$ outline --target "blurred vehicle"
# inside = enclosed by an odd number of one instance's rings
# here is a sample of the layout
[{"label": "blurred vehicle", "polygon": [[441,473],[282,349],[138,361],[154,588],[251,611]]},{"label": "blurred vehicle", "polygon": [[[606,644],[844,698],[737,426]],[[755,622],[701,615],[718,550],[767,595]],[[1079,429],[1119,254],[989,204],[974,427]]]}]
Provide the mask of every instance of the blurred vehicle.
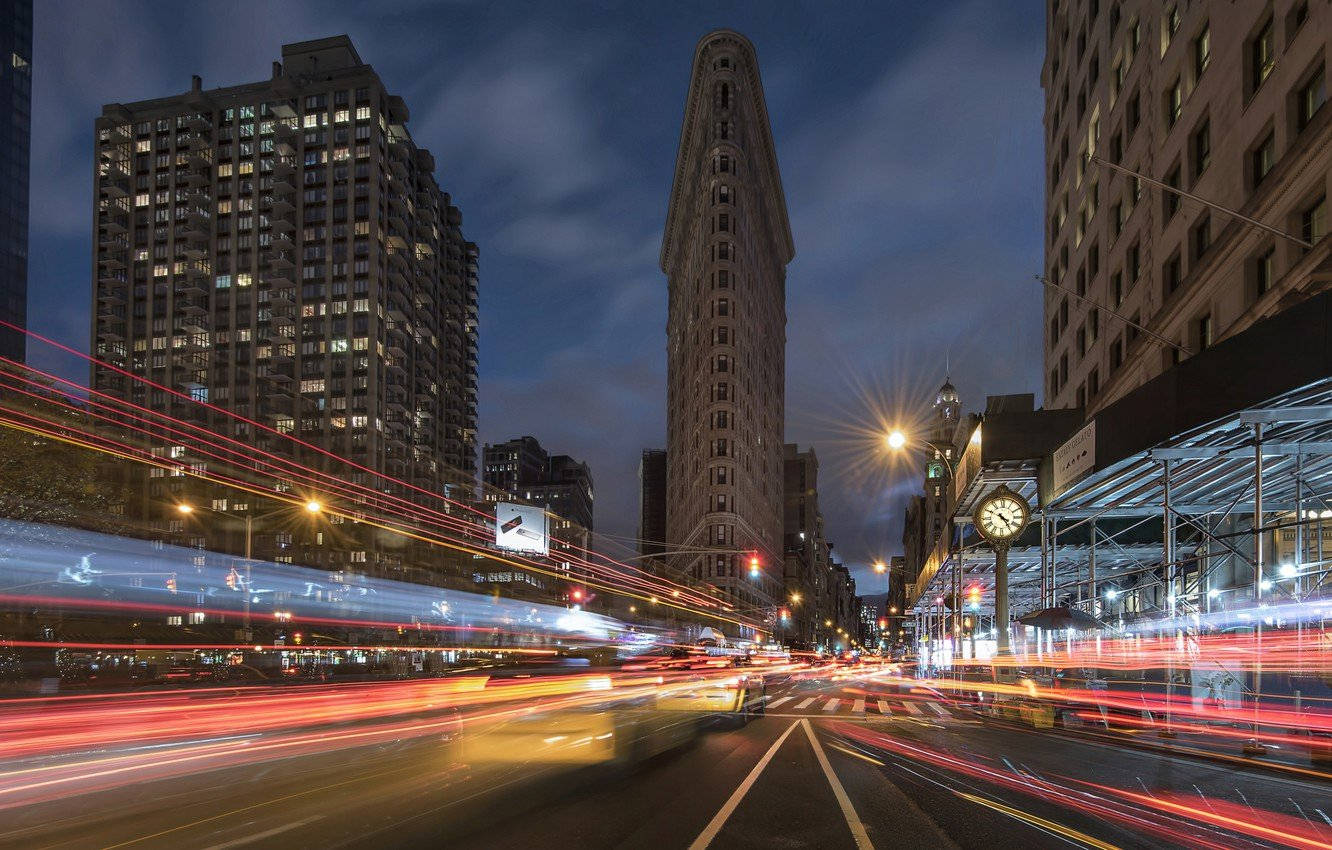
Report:
[{"label": "blurred vehicle", "polygon": [[510,718],[478,730],[474,727],[465,740],[459,728],[460,751],[464,759],[470,764],[528,764],[582,766],[636,763],[688,742],[697,734],[697,723],[653,708],[650,700],[631,700],[604,706],[537,711]]}]

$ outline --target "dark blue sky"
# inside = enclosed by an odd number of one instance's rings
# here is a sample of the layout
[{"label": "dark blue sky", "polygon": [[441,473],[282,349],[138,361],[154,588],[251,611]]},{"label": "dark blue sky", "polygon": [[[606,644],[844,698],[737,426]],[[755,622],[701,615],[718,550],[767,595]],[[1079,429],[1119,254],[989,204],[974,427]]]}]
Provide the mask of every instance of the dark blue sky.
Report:
[{"label": "dark blue sky", "polygon": [[[413,136],[436,155],[439,182],[463,210],[465,234],[481,246],[481,438],[490,442],[530,432],[549,449],[588,460],[594,470],[598,530],[632,538],[637,526],[637,462],[640,449],[665,445],[665,283],[657,258],[693,50],[703,32],[722,25],[746,33],[757,48],[797,252],[788,270],[787,441],[814,445],[821,459],[820,495],[830,538],[869,593],[882,589],[862,570],[873,558],[900,551],[902,506],[920,479],[878,452],[873,436],[883,421],[920,419],[943,377],[945,357],[968,409],[979,409],[988,393],[1040,391],[1041,238],[1043,17],[1040,2],[1023,2],[481,3],[97,3],[90,0],[43,0],[36,8],[29,317],[33,329],[86,350],[90,308],[92,124],[103,103],[165,96],[188,89],[190,73],[202,74],[206,88],[265,79],[282,43],[345,33],[410,109]],[[71,369],[34,349],[35,364]]]}]

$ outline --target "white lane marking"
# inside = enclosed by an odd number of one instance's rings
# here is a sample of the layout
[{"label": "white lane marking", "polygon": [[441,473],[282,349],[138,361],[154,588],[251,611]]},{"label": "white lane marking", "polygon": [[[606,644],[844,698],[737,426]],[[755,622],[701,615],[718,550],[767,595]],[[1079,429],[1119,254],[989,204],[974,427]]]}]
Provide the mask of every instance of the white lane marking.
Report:
[{"label": "white lane marking", "polygon": [[778,738],[735,790],[725,803],[700,834],[689,846],[688,850],[704,850],[709,846],[751,787],[782,745],[801,721],[796,721],[791,724]]},{"label": "white lane marking", "polygon": [[837,710],[840,704],[840,699],[835,697],[828,700],[822,710],[825,712],[831,712]]},{"label": "white lane marking", "polygon": [[934,703],[925,703],[933,712],[942,717],[950,717],[951,715],[945,709]]},{"label": "white lane marking", "polygon": [[855,699],[852,709],[853,713],[863,713],[865,709],[865,699]]},{"label": "white lane marking", "polygon": [[788,701],[794,698],[790,696],[784,696],[766,703],[768,708],[774,708],[783,704]]},{"label": "white lane marking", "polygon": [[854,809],[844,788],[834,772],[822,747],[816,736],[807,718],[800,721],[810,741],[816,756],[828,780],[855,841],[858,850],[874,850],[864,826]]},{"label": "white lane marking", "polygon": [[921,716],[923,713],[915,703],[908,701],[904,701],[902,704],[903,708],[910,714],[916,716]]},{"label": "white lane marking", "polygon": [[809,697],[792,707],[797,710],[801,710],[806,708],[815,701],[816,697]]},{"label": "white lane marking", "polygon": [[323,818],[325,815],[317,815],[305,819],[287,824],[262,832],[243,837],[226,842],[209,846],[206,850],[225,850],[229,848],[241,846],[263,840],[285,832],[291,831]]},{"label": "white lane marking", "polygon": [[877,706],[882,716],[892,716],[892,713],[886,701],[881,699],[877,700]]}]

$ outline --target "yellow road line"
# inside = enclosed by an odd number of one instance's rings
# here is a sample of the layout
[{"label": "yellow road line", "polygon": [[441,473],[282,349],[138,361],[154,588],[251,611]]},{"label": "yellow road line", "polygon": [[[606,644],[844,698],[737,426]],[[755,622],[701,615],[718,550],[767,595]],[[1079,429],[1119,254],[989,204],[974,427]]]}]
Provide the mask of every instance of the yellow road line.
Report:
[{"label": "yellow road line", "polygon": [[955,794],[974,803],[983,805],[1008,816],[1051,831],[1071,840],[1083,843],[1099,850],[1121,850],[1118,845],[1113,845],[1074,829],[1032,814],[965,792],[954,790]]}]

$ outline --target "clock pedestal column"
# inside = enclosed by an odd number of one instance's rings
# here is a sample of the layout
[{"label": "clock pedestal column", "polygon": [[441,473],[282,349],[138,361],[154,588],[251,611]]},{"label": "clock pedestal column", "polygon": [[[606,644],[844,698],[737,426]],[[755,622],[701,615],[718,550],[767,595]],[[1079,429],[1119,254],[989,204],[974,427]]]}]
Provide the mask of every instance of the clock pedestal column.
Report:
[{"label": "clock pedestal column", "polygon": [[997,634],[996,657],[1007,657],[1011,655],[1010,636],[1010,624],[1008,596],[1008,544],[995,542],[994,546],[995,556],[995,625]]}]

